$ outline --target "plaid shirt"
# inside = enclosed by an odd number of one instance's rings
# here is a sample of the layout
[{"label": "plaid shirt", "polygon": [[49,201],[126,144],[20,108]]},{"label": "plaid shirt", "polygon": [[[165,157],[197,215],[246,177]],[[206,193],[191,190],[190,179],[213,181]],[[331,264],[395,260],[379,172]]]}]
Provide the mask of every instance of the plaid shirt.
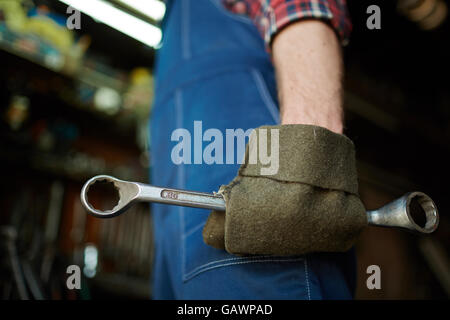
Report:
[{"label": "plaid shirt", "polygon": [[344,46],[348,42],[348,38],[352,27],[348,14],[346,6],[346,0],[222,0],[227,9],[236,14],[245,15],[254,21],[264,39],[268,49],[273,38],[281,29],[293,22],[305,19],[319,19],[328,23],[332,26]]}]

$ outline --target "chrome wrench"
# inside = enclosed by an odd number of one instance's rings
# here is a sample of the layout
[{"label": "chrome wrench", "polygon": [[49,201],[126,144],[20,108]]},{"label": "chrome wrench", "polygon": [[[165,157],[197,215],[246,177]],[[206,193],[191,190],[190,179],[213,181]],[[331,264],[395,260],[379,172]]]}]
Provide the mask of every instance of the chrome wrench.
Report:
[{"label": "chrome wrench", "polygon": [[[100,175],[92,178],[85,183],[81,191],[81,201],[85,209],[92,215],[101,218],[109,218],[117,216],[123,213],[133,204],[137,202],[154,202],[182,206],[202,208],[211,210],[226,211],[225,201],[221,195],[216,193],[212,194],[160,187],[134,182],[125,181],[106,175]],[[437,207],[431,198],[422,192],[411,192],[376,210],[367,211],[368,225],[387,227],[395,227],[405,229],[417,233],[431,233],[437,229],[439,222],[439,217]],[[88,201],[88,194],[89,188],[97,182],[103,181],[112,183],[118,192],[119,196],[119,200],[116,206],[110,210],[102,211],[94,208]],[[413,201],[416,201],[423,211],[425,215],[426,221],[423,226],[418,225],[413,218],[411,212],[411,205]]]},{"label": "chrome wrench", "polygon": [[[169,188],[158,187],[141,183],[125,181],[106,175],[100,175],[92,178],[86,182],[81,191],[81,200],[83,205],[90,214],[100,218],[108,218],[117,216],[123,213],[135,202],[155,202],[159,203],[201,208],[213,210],[225,211],[225,202],[222,196],[218,194],[203,193]],[[117,204],[112,210],[101,211],[92,207],[88,200],[87,194],[91,186],[97,182],[103,181],[112,183],[119,193],[119,200]]]}]

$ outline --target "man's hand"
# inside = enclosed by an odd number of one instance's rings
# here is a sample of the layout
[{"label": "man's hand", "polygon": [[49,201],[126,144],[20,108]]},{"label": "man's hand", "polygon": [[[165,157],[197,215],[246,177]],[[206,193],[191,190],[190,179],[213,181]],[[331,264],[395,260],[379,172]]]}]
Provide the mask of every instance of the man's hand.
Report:
[{"label": "man's hand", "polygon": [[[298,124],[266,126],[255,129],[254,141],[260,141],[261,135],[277,130],[279,138],[279,171],[271,176],[260,173],[265,165],[259,161],[253,164],[249,162],[242,164],[236,178],[229,184],[220,188],[219,193],[223,195],[226,203],[226,213],[217,211],[211,213],[203,230],[203,238],[205,243],[219,249],[224,249],[230,253],[238,255],[255,254],[282,255],[296,255],[314,252],[344,252],[354,245],[360,232],[368,224],[365,209],[358,195],[358,185],[353,142],[346,137],[319,126]],[[247,146],[246,160],[250,154]]]},{"label": "man's hand", "polygon": [[281,124],[309,124],[324,127],[336,133],[342,133],[343,129],[342,102],[342,59],[341,48],[337,37],[332,28],[323,22],[315,20],[306,20],[291,24],[280,32],[273,40],[272,48],[274,64],[276,70],[281,114]]}]

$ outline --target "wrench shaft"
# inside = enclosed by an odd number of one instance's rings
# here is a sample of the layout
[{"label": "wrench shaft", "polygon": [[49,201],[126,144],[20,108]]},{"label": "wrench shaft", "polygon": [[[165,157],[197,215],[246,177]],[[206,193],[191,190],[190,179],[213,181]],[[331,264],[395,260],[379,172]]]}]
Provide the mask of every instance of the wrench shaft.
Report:
[{"label": "wrench shaft", "polygon": [[195,207],[213,210],[225,211],[225,202],[223,198],[220,194],[213,194],[168,188],[164,188],[142,184],[138,184],[140,190],[137,199],[139,201],[147,201],[182,206]]}]

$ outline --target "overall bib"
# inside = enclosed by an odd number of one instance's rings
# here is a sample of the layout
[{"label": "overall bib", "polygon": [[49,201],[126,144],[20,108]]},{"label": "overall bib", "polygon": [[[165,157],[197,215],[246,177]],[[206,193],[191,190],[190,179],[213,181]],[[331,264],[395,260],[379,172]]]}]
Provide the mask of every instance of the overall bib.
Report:
[{"label": "overall bib", "polygon": [[[163,46],[157,53],[155,72],[155,99],[151,117],[151,184],[205,192],[217,191],[221,185],[229,183],[237,173],[243,154],[235,140],[234,147],[226,135],[228,129],[241,129],[245,131],[251,128],[280,123],[273,66],[265,49],[263,40],[250,19],[229,13],[218,0],[175,0],[167,2],[167,12],[163,24]],[[155,241],[155,256],[152,280],[152,296],[157,299],[351,299],[351,285],[345,271],[348,254],[329,254],[298,256],[256,256],[246,257],[234,256],[206,245],[203,241],[202,230],[209,214],[209,210],[156,204],[151,204]],[[203,153],[219,131],[223,135],[223,152],[215,151],[216,163],[209,164]],[[173,157],[173,149],[182,140],[185,148],[181,154],[191,162],[176,164]],[[234,150],[234,164],[228,164],[226,151]]]}]

